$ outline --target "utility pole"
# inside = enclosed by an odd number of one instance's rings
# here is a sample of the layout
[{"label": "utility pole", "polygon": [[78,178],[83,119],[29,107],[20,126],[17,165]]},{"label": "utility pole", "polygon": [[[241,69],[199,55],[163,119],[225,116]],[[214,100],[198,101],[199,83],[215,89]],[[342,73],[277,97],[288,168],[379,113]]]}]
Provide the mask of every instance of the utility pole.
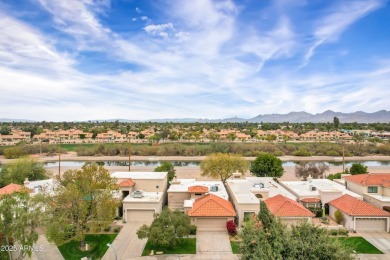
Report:
[{"label": "utility pole", "polygon": [[342,141],[342,148],[343,162],[343,173],[345,173],[345,141]]},{"label": "utility pole", "polygon": [[59,163],[58,168],[59,166],[58,171],[60,181],[61,179],[61,137],[59,137],[59,144],[58,151],[59,159]]},{"label": "utility pole", "polygon": [[130,173],[131,170],[131,145],[130,136],[128,133],[128,160],[129,167],[128,169]]}]

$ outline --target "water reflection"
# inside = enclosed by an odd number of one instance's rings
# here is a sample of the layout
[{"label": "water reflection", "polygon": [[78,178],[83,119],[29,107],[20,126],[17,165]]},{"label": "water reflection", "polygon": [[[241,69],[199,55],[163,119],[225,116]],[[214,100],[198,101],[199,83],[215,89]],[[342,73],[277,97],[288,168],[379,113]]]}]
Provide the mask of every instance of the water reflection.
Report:
[{"label": "water reflection", "polygon": [[[145,166],[156,167],[161,165],[162,161],[131,161],[131,166]],[[197,167],[200,165],[200,161],[170,161],[174,166],[185,167]],[[97,161],[96,163],[103,166],[128,166],[130,162],[126,161]],[[376,166],[390,166],[390,161],[361,161],[362,164],[369,167]],[[81,166],[87,162],[83,161],[61,161],[61,166],[72,166],[70,167]],[[283,166],[294,166],[300,163],[295,161],[287,161],[283,162]],[[48,162],[44,164],[48,167],[54,167],[58,166],[58,162]],[[342,166],[342,162],[324,162],[331,166]],[[345,162],[345,167],[351,167],[354,162]]]}]

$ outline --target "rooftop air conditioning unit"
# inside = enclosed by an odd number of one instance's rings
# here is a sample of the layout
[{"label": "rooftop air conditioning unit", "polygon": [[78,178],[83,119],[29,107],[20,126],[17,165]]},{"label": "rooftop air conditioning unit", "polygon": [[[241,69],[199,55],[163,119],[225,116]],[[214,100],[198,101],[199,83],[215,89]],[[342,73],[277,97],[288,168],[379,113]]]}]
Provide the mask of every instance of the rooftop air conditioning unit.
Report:
[{"label": "rooftop air conditioning unit", "polygon": [[144,195],[142,190],[137,190],[133,192],[132,195],[133,198],[142,198]]},{"label": "rooftop air conditioning unit", "polygon": [[210,187],[210,191],[213,192],[217,192],[219,189],[220,188],[216,185],[214,185]]}]

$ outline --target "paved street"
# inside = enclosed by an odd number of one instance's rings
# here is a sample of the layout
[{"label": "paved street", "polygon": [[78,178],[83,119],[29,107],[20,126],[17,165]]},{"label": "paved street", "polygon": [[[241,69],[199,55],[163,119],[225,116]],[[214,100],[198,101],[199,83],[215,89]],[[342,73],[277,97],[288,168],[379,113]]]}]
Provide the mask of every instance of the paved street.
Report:
[{"label": "paved street", "polygon": [[142,240],[138,239],[136,232],[138,228],[145,224],[149,225],[151,223],[148,221],[144,222],[138,221],[130,221],[124,225],[122,229],[112,244],[113,248],[109,248],[106,253],[102,259],[105,260],[111,260],[116,259],[114,251],[116,252],[118,260],[129,259],[133,259],[141,255],[147,240],[146,239]]},{"label": "paved street", "polygon": [[45,236],[42,233],[39,237],[38,240],[35,245],[38,248],[42,248],[42,252],[41,250],[37,250],[32,253],[31,259],[36,260],[62,260],[64,259],[62,255],[56,245],[54,244],[49,243]]},{"label": "paved street", "polygon": [[219,253],[211,254],[207,254],[201,253],[203,254],[189,255],[173,255],[153,256],[143,257],[133,258],[133,260],[239,260],[239,258],[237,255],[229,254],[217,254]]},{"label": "paved street", "polygon": [[196,243],[197,250],[197,254],[206,254],[210,253],[215,254],[232,254],[232,252],[228,234],[227,231],[218,232],[214,232],[198,231],[196,235],[197,240]]}]

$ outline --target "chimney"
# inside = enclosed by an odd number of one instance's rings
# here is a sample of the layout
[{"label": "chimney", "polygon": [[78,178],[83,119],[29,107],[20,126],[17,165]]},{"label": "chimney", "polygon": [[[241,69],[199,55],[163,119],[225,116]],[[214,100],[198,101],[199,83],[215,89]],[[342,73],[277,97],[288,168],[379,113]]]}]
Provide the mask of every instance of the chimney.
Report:
[{"label": "chimney", "polygon": [[30,183],[28,179],[29,178],[25,178],[24,184],[25,186],[29,184]]}]

